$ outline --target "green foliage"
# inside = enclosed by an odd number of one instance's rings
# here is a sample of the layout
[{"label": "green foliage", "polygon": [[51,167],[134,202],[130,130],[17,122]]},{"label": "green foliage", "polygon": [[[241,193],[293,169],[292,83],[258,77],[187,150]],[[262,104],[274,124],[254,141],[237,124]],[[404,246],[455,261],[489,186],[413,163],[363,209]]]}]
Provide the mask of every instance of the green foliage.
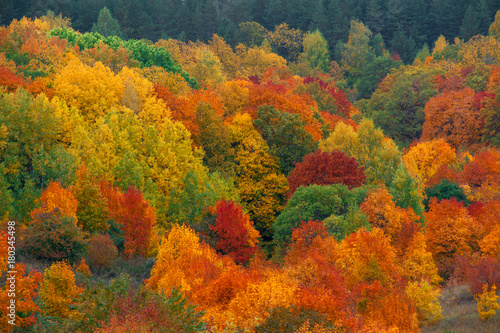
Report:
[{"label": "green foliage", "polygon": [[396,61],[390,56],[388,52],[384,52],[381,56],[378,56],[368,61],[366,65],[361,72],[359,79],[355,81],[354,85],[357,90],[359,98],[369,98],[376,89],[385,76],[394,68],[398,68],[403,63],[400,61]]},{"label": "green foliage", "polygon": [[328,233],[334,236],[337,241],[341,241],[347,236],[357,231],[358,229],[363,228],[370,230],[372,225],[369,223],[368,216],[360,210],[360,208],[355,206],[351,206],[345,215],[337,215],[333,214],[322,222],[327,227]]},{"label": "green foliage", "polygon": [[50,212],[38,214],[34,216],[32,221],[25,231],[20,245],[20,249],[25,255],[34,259],[49,260],[58,260],[67,259],[73,262],[77,262],[85,252],[87,243],[83,238],[84,234],[77,226],[73,218],[62,215],[58,208]]},{"label": "green foliage", "polygon": [[121,191],[125,191],[131,186],[136,188],[142,191],[145,187],[145,179],[143,170],[135,153],[131,151],[127,151],[113,171],[116,178],[114,185],[120,187]]},{"label": "green foliage", "polygon": [[271,153],[279,159],[280,163],[280,168],[284,175],[288,175],[294,168],[296,162],[300,162],[304,156],[315,151],[317,146],[313,139],[311,134],[305,131],[304,124],[299,115],[280,111],[271,106],[260,106],[257,113],[258,118],[254,120],[254,124],[268,145]]},{"label": "green foliage", "polygon": [[131,58],[139,62],[141,67],[149,67],[156,66],[161,67],[170,72],[176,73],[180,73],[183,78],[194,88],[198,87],[196,80],[183,71],[180,66],[173,61],[168,51],[164,48],[154,46],[147,43],[143,40],[132,40],[125,41],[116,36],[104,37],[100,34],[96,32],[81,34],[70,28],[55,28],[48,33],[51,35],[67,40],[70,44],[79,46],[81,50],[95,47],[101,42],[115,50],[121,45],[131,53]]},{"label": "green foliage", "polygon": [[238,40],[243,44],[248,47],[261,46],[265,38],[267,31],[263,26],[256,22],[241,22],[238,27]]},{"label": "green foliage", "polygon": [[124,249],[125,237],[124,239],[123,225],[117,223],[113,220],[108,220],[107,223],[108,225],[108,229],[107,234],[109,235],[117,249],[118,249],[119,253],[122,253]]},{"label": "green foliage", "polygon": [[376,126],[379,127],[400,146],[407,146],[414,140],[420,138],[422,130],[422,126],[425,119],[424,108],[428,100],[437,93],[432,82],[432,73],[425,72],[421,71],[414,74],[406,73],[405,67],[401,67],[398,71],[389,74],[381,85],[373,94],[370,99],[359,102],[357,106],[362,109],[364,115],[372,119]]},{"label": "green foliage", "polygon": [[100,34],[106,38],[110,36],[115,36],[122,37],[122,33],[118,21],[112,17],[111,13],[108,8],[105,7],[100,10],[97,22],[98,23],[94,23],[92,28],[92,32],[96,32]]},{"label": "green foliage", "polygon": [[205,209],[210,206],[214,205],[218,199],[217,190],[210,182],[200,183],[199,176],[193,171],[189,171],[184,179],[184,184],[182,188],[174,188],[170,194],[170,201],[167,212],[167,218],[169,222],[180,224],[185,223],[189,225],[195,225],[200,223]]},{"label": "green foliage", "polygon": [[212,171],[218,171],[222,173],[231,174],[232,168],[231,157],[234,153],[231,147],[230,140],[230,136],[225,125],[224,124],[223,119],[216,114],[214,109],[207,103],[200,103],[196,110],[196,120],[199,128],[198,143],[202,146],[205,153],[203,159],[204,164]]},{"label": "green foliage", "polygon": [[421,222],[423,222],[423,215],[424,209],[422,205],[421,198],[419,194],[419,187],[416,181],[408,172],[404,164],[402,162],[396,171],[392,182],[389,188],[389,192],[393,197],[394,202],[395,200],[396,205],[402,208],[406,208],[411,207],[415,213],[421,217]]},{"label": "green foliage", "polygon": [[425,193],[426,195],[426,199],[422,200],[426,210],[428,209],[431,198],[435,198],[439,200],[449,199],[453,197],[458,201],[463,202],[466,207],[470,203],[462,188],[455,182],[451,182],[447,179],[443,179],[440,183],[432,187],[426,189]]},{"label": "green foliage", "polygon": [[322,221],[333,214],[338,215],[343,215],[348,212],[348,208],[353,199],[352,193],[350,192],[348,187],[342,184],[327,185],[329,186],[316,185],[312,185],[305,187],[299,187],[287,203],[287,205],[283,211],[278,217],[273,226],[274,232],[274,240],[280,243],[286,243],[290,241],[293,229],[298,227],[302,221],[306,221],[313,220]]},{"label": "green foliage", "polygon": [[304,51],[299,55],[299,60],[306,63],[312,70],[318,68],[324,73],[328,72],[329,68],[329,54],[328,43],[317,29],[315,32],[306,34],[306,35],[303,41],[303,47]]},{"label": "green foliage", "polygon": [[12,217],[20,221],[27,221],[29,213],[34,207],[34,201],[40,194],[43,187],[49,184],[51,180],[58,180],[63,184],[67,185],[73,181],[74,177],[75,166],[73,157],[65,151],[64,146],[60,143],[62,119],[56,116],[54,109],[45,96],[41,95],[34,97],[22,89],[14,93],[0,93],[0,148],[0,161],[2,161],[3,169],[4,188],[9,190],[14,200],[14,213]]},{"label": "green foliage", "polygon": [[7,217],[8,219],[9,214],[13,214],[13,201],[14,201],[12,193],[10,189],[9,190],[9,185],[6,181],[4,175],[4,168],[3,163],[0,166],[0,219]]}]

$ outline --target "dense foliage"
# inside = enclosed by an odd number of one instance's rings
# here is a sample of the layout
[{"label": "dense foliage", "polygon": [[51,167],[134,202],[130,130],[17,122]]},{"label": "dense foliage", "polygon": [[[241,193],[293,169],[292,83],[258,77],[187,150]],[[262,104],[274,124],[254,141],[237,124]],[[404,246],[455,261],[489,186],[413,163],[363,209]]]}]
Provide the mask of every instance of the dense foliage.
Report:
[{"label": "dense foliage", "polygon": [[[497,290],[500,286],[500,111],[500,12],[493,18],[494,1],[335,1],[205,1],[79,0],[71,10],[66,2],[7,1],[0,11],[0,59],[0,304],[16,303],[15,309],[0,307],[1,331],[74,332],[170,331],[177,332],[419,332],[422,325],[432,325],[449,316],[439,295],[454,285],[466,285],[478,305],[477,319],[489,324],[498,318]],[[24,13],[39,14],[44,8],[71,15],[73,21],[52,13],[34,18],[10,19]],[[16,292],[13,296],[11,274],[16,274]]]}]

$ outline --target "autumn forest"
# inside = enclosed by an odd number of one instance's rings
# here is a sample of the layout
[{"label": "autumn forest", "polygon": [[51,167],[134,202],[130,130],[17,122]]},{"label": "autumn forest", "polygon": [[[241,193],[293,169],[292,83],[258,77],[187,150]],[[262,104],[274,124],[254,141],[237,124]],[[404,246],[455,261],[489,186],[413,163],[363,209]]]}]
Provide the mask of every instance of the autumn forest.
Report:
[{"label": "autumn forest", "polygon": [[[462,8],[461,24],[452,28],[445,20],[437,33],[376,20],[376,8],[383,14],[409,1],[359,1],[359,12],[350,0],[342,7],[353,9],[346,21],[318,20],[319,10],[300,26],[289,6],[282,19],[273,14],[256,12],[259,1],[250,1],[245,15],[224,24],[224,15],[213,28],[158,25],[152,15],[150,31],[137,32],[144,25],[124,24],[118,0],[100,8],[86,21],[86,11],[64,15],[38,8],[35,0],[22,8],[14,1],[0,10],[0,122],[0,332],[348,332],[495,332],[500,325],[500,13],[492,1],[474,1],[474,9]],[[278,8],[280,1],[270,1],[266,11]],[[318,1],[323,8],[339,1]],[[335,35],[332,24],[346,33]],[[481,8],[484,19],[474,18]]]}]

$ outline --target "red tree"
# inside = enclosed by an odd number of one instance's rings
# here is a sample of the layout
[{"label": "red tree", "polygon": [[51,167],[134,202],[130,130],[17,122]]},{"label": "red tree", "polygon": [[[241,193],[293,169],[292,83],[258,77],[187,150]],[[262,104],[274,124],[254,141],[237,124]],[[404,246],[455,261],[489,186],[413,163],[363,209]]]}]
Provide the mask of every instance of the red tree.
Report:
[{"label": "red tree", "polygon": [[359,166],[356,160],[339,151],[325,152],[317,151],[305,156],[302,162],[296,164],[295,168],[290,174],[288,178],[289,186],[289,190],[288,197],[290,198],[299,186],[305,186],[314,184],[321,185],[329,185],[337,183],[341,183],[346,185],[350,188],[356,187],[365,183],[366,177],[364,173],[364,168]]},{"label": "red tree", "polygon": [[215,224],[209,228],[216,233],[218,238],[216,249],[222,253],[230,256],[237,263],[245,263],[254,254],[257,248],[257,244],[259,235],[258,231],[254,229],[253,224],[249,219],[248,215],[243,213],[242,207],[236,204],[232,201],[223,200],[216,203],[214,209],[217,216]]},{"label": "red tree", "polygon": [[124,254],[128,257],[133,254],[138,254],[147,257],[152,230],[156,222],[156,218],[154,210],[143,196],[141,192],[137,191],[133,188],[130,188],[123,196],[120,201],[120,208],[115,217],[116,222],[123,225],[123,229],[125,240],[125,245]]}]

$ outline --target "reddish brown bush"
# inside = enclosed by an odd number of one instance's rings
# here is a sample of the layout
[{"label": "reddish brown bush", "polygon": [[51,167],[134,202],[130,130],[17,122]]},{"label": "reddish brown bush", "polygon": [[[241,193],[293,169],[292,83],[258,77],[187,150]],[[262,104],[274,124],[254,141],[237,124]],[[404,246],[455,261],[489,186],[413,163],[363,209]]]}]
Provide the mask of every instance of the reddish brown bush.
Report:
[{"label": "reddish brown bush", "polygon": [[118,251],[112,240],[109,235],[102,235],[94,235],[90,240],[87,253],[89,260],[89,262],[91,265],[100,269],[108,269],[113,261],[118,255]]}]

